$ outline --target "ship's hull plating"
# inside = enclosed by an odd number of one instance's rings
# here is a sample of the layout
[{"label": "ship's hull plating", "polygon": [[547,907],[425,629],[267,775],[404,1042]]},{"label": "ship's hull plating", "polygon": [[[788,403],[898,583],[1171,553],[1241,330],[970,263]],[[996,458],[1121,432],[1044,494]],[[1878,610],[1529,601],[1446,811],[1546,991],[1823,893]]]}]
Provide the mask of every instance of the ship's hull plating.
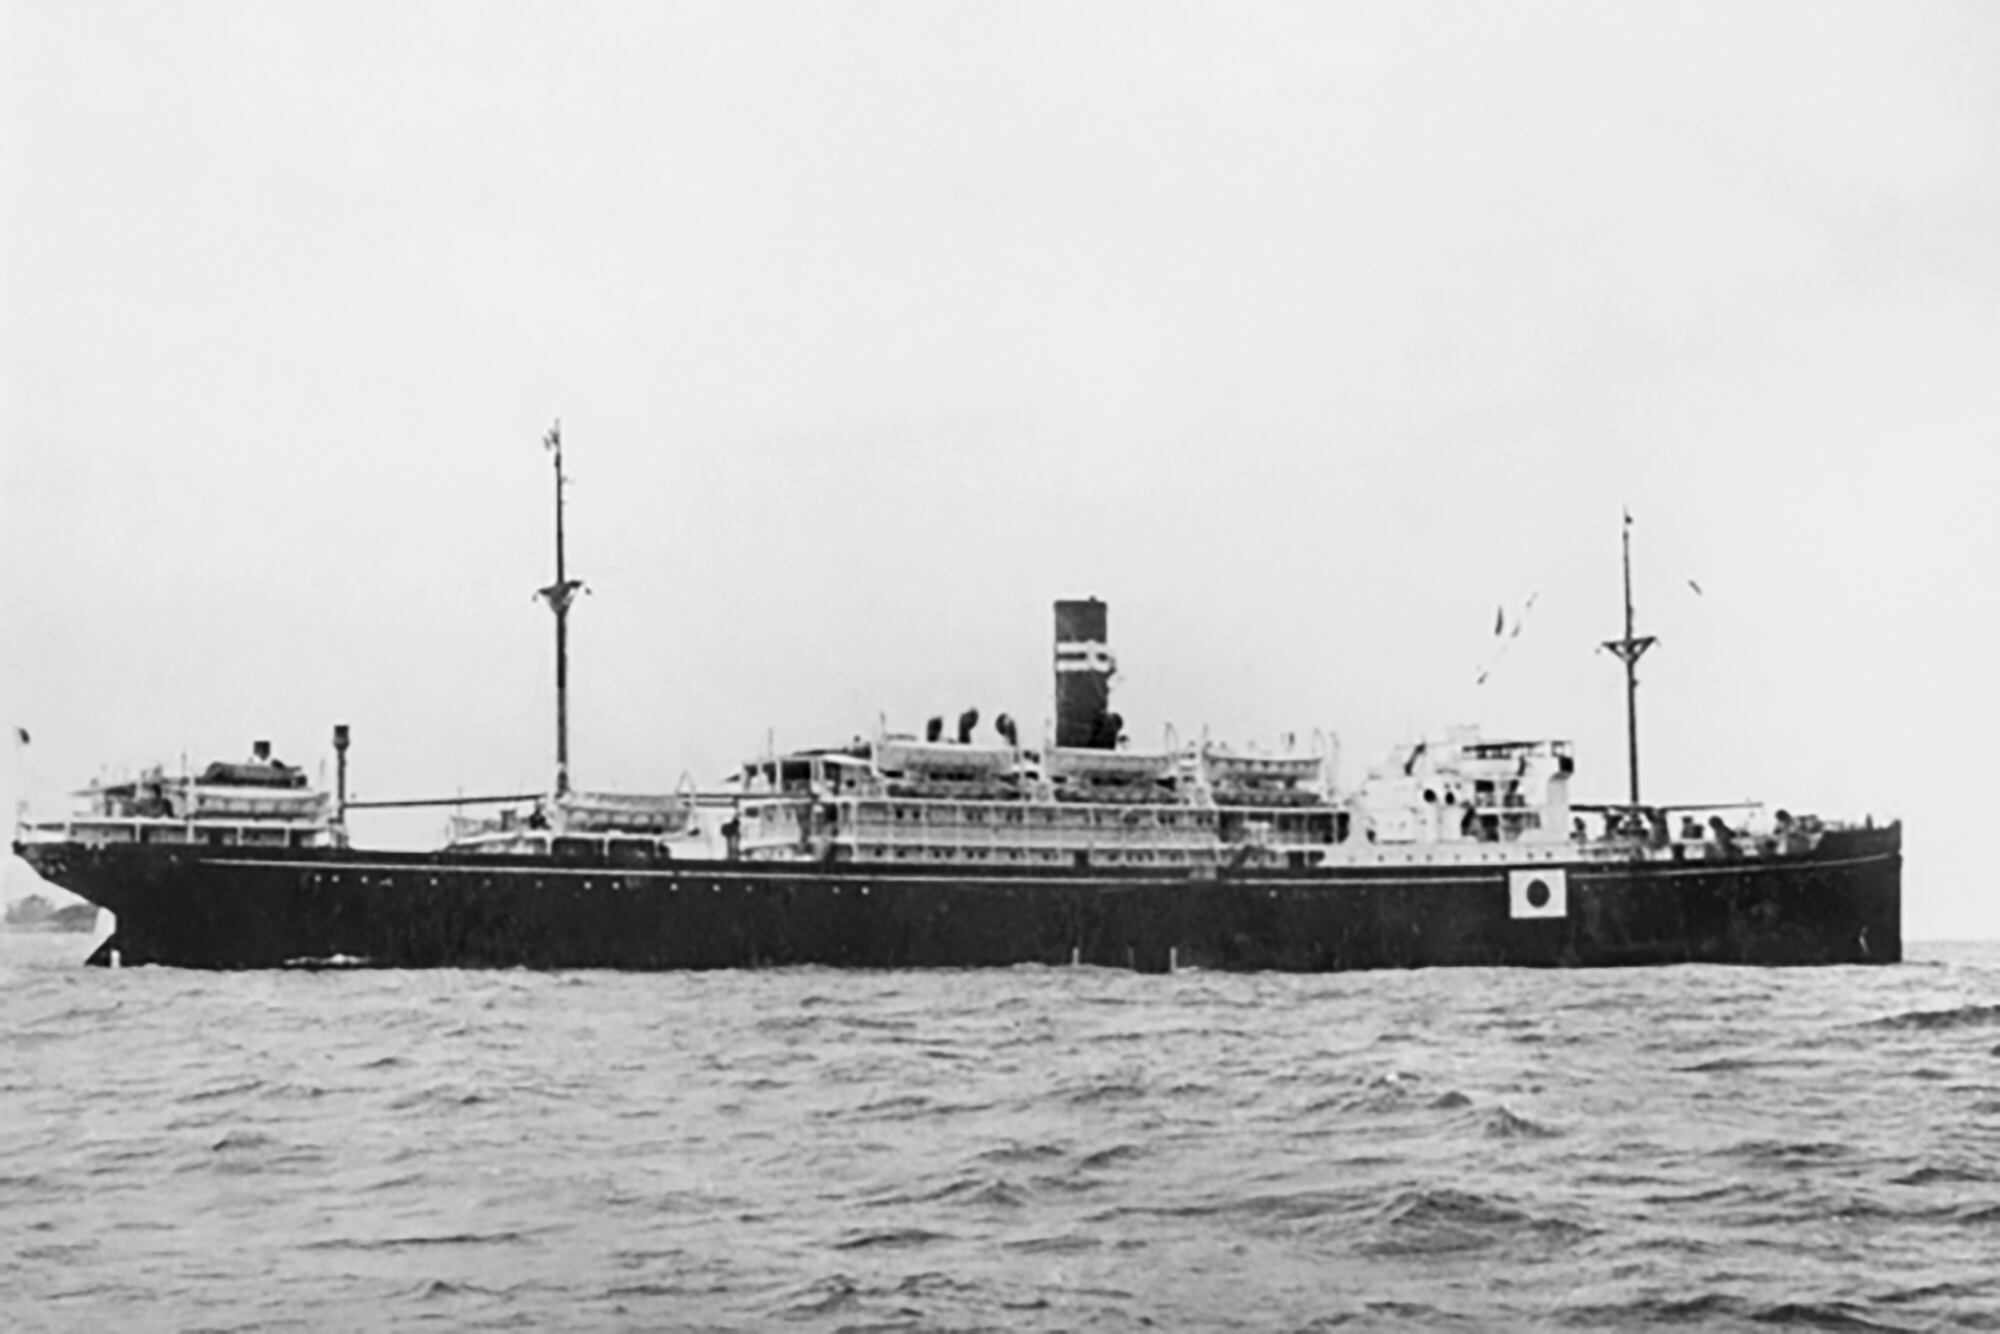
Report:
[{"label": "ship's hull plating", "polygon": [[1898,962],[1901,957],[1899,840],[1894,829],[1831,834],[1811,856],[1720,862],[1577,861],[1536,867],[1560,873],[1566,889],[1553,915],[1522,917],[1506,866],[1389,866],[1308,870],[1222,870],[1210,876],[1082,869],[976,871],[887,865],[685,862],[642,868],[428,854],[25,844],[16,847],[46,878],[116,913],[117,928],[96,959],[224,969],[338,962],[384,967],[699,969],[804,965],[879,968],[1092,964],[1158,972],[1172,968],[1306,971],[1425,966],[1619,966],[1693,962],[1782,965]]}]

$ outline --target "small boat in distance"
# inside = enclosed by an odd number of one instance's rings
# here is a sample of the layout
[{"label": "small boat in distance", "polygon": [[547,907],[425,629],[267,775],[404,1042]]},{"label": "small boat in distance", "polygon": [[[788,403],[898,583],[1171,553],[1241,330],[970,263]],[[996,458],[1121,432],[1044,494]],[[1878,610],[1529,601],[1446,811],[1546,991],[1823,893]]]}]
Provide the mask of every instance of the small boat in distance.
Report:
[{"label": "small boat in distance", "polygon": [[0,923],[12,930],[58,932],[88,932],[94,930],[100,909],[91,903],[72,903],[59,906],[44,895],[31,893],[8,904]]},{"label": "small boat in distance", "polygon": [[1107,606],[1094,598],[1055,603],[1054,729],[1036,745],[1003,713],[983,735],[977,710],[923,728],[751,759],[717,790],[641,795],[574,791],[567,758],[567,614],[580,587],[565,566],[560,428],[546,436],[556,473],[556,580],[539,592],[556,616],[557,737],[554,782],[546,795],[492,799],[497,815],[454,818],[444,846],[418,853],[352,847],[347,813],[370,805],[467,805],[464,799],[361,803],[346,800],[347,728],[336,727],[337,789],[322,793],[259,745],[249,763],[86,789],[78,817],[22,825],[14,849],[46,878],[115,913],[117,926],[92,961],[230,968],[322,965],[683,969],[811,965],[873,968],[1093,964],[1161,972],[1183,967],[1308,971],[1415,966],[1891,963],[1901,959],[1900,827],[1735,808],[1647,806],[1639,798],[1635,665],[1654,640],[1634,633],[1629,514],[1624,532],[1625,628],[1608,646],[1627,668],[1629,802],[1573,802],[1574,749],[1563,739],[1485,737],[1469,727],[1401,746],[1350,789],[1337,784],[1334,738],[1293,738],[1273,753],[1200,741],[1134,750],[1112,708]]}]

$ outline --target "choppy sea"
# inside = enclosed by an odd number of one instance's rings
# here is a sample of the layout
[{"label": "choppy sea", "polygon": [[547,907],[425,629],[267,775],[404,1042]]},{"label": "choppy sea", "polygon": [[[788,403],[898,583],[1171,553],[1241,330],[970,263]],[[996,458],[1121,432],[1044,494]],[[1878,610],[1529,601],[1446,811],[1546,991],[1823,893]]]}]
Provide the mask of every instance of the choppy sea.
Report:
[{"label": "choppy sea", "polygon": [[1145,976],[1089,968],[937,973],[200,972],[83,969],[83,936],[0,936],[0,1323],[18,1330],[1199,1330],[1733,1328],[2000,1329],[2000,944],[1918,946],[1903,967]]}]

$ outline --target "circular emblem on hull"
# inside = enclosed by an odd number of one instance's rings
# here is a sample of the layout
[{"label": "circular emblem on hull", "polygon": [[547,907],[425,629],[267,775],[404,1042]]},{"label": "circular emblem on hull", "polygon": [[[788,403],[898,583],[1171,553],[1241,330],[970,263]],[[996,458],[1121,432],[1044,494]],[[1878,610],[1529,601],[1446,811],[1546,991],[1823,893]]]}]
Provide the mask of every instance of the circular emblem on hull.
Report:
[{"label": "circular emblem on hull", "polygon": [[1511,870],[1508,875],[1509,915],[1513,918],[1562,918],[1567,916],[1568,898],[1566,869],[1561,867],[1524,867]]}]

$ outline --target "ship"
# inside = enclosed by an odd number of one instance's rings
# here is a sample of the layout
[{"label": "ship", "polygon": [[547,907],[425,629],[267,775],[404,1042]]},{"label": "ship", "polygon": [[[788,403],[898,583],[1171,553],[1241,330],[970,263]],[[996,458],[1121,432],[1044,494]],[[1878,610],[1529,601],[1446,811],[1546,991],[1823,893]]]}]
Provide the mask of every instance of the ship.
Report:
[{"label": "ship", "polygon": [[[978,710],[828,746],[755,755],[721,783],[648,794],[593,792],[571,786],[567,718],[567,617],[582,586],[566,568],[561,423],[544,437],[555,468],[555,581],[538,592],[555,615],[556,740],[553,782],[545,793],[364,802],[347,798],[348,727],[332,729],[337,780],[329,792],[255,742],[248,760],[88,786],[69,817],[20,823],[14,848],[42,877],[113,913],[115,925],[89,962],[222,969],[321,967],[687,970],[810,966],[871,969],[1099,966],[1158,973],[1187,969],[1317,972],[1376,968],[1890,964],[1901,960],[1901,822],[1831,819],[1743,803],[1675,807],[1640,800],[1636,666],[1655,639],[1634,632],[1629,511],[1623,529],[1624,635],[1603,644],[1625,667],[1629,787],[1623,803],[1574,801],[1575,747],[1557,738],[1492,738],[1469,726],[1402,744],[1350,786],[1340,783],[1337,739],[1315,734],[1265,749],[1168,736],[1158,749],[1135,748],[1113,704],[1108,604],[1092,597],[1054,602],[1052,726],[1035,739],[1004,713],[982,728]],[[350,838],[350,813],[372,806],[455,806],[439,846],[418,852],[368,848]]]}]

